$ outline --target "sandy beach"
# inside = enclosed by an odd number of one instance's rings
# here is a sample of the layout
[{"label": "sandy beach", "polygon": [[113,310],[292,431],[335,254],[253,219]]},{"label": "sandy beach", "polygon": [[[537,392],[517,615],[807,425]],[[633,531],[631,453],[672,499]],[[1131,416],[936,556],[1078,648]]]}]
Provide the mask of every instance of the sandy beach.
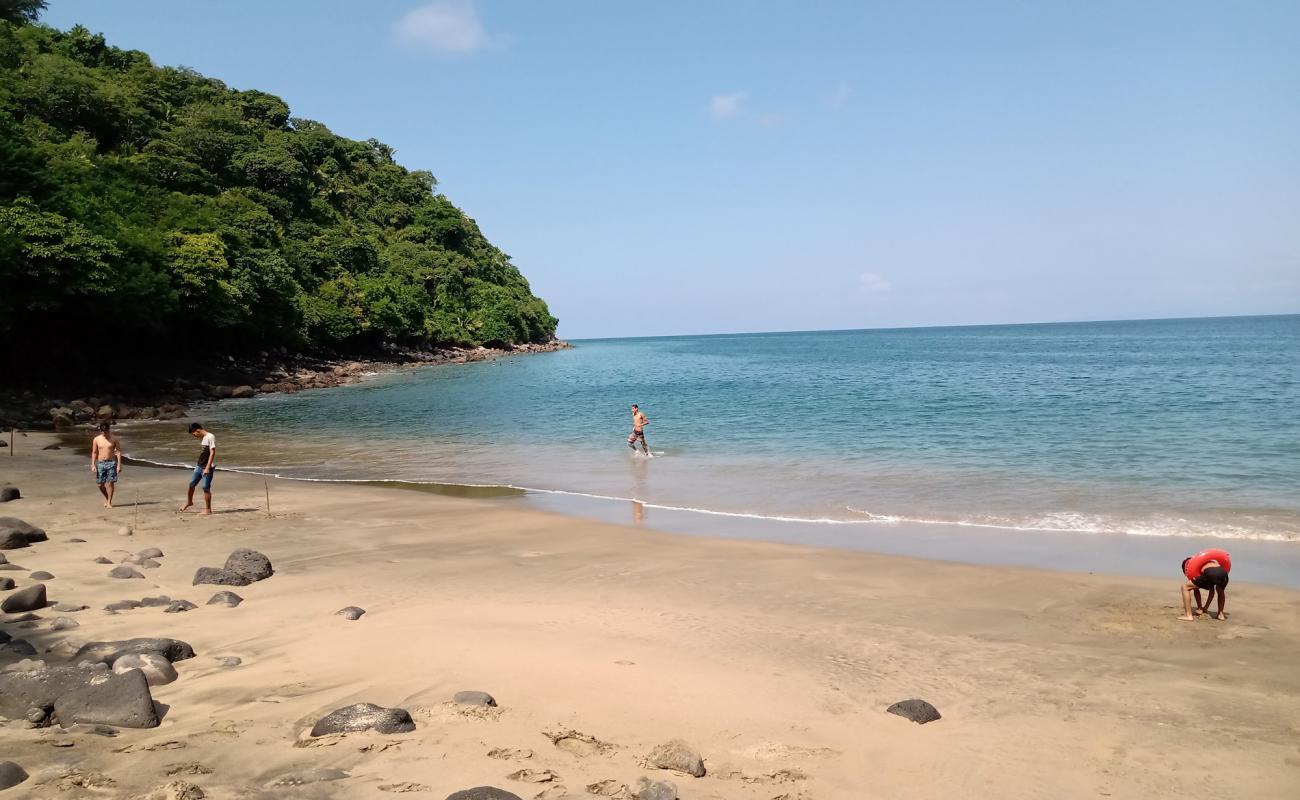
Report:
[{"label": "sandy beach", "polygon": [[[41,450],[56,437],[32,432],[0,455],[0,484],[15,484],[25,496],[0,510],[46,530],[50,541],[6,552],[18,590],[44,569],[50,602],[87,605],[80,613],[39,610],[35,628],[6,620],[0,630],[31,642],[43,660],[62,663],[81,643],[155,636],[188,641],[197,656],[176,663],[177,681],[152,688],[162,724],[105,736],[9,721],[0,730],[0,759],[20,764],[31,776],[4,797],[136,797],[177,779],[199,785],[209,798],[445,796],[470,787],[493,784],[524,798],[581,797],[634,791],[640,778],[673,781],[681,798],[950,798],[959,794],[1008,798],[1295,797],[1300,783],[1300,593],[1234,581],[1229,590],[1229,621],[1178,622],[1177,581],[977,566],[767,543],[680,536],[538,512],[511,500],[470,500],[376,487],[270,481],[270,516],[262,478],[220,472],[214,484],[216,515],[177,514],[187,476],[178,470],[128,466],[114,510],[103,510],[82,450]],[[308,736],[316,719],[357,701],[409,710],[417,728],[410,733]],[[246,587],[190,585],[195,572],[245,546],[268,555],[276,574]],[[694,777],[646,767],[644,760],[656,745],[682,738],[703,757],[706,775]],[[105,563],[153,546],[165,553],[142,579],[111,579]],[[181,614],[150,606],[108,614],[108,603],[160,594],[199,606]],[[931,702],[943,718],[921,726],[884,710],[911,697]],[[464,689],[491,693],[498,708],[458,706],[450,698]],[[236,608],[205,604],[223,588],[245,598]],[[605,745],[551,742],[564,731],[578,731]],[[321,769],[347,773],[336,780],[277,785],[322,775]],[[23,657],[0,648],[0,668],[9,669]],[[334,613],[347,605],[367,611],[355,622]],[[507,777],[521,772],[553,780],[533,782]],[[78,627],[50,630],[64,616]]]}]

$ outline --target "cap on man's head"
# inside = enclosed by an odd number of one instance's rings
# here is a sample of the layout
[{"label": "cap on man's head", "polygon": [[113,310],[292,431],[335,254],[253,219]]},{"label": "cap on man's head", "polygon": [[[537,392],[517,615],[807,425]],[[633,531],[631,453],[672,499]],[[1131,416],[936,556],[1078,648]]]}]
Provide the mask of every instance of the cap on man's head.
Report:
[{"label": "cap on man's head", "polygon": [[202,429],[202,426],[199,422],[191,423],[188,429],[191,434],[198,430]]}]

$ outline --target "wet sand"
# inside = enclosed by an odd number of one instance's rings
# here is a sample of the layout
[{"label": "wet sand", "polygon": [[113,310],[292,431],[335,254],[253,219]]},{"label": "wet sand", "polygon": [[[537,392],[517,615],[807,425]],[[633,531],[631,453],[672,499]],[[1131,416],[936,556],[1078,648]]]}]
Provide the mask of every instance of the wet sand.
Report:
[{"label": "wet sand", "polygon": [[[132,797],[181,777],[215,798],[445,796],[459,789],[491,783],[525,797],[589,796],[586,786],[607,780],[635,787],[640,776],[674,781],[682,798],[948,798],[962,793],[1007,798],[1294,797],[1300,778],[1300,593],[1234,579],[1226,621],[1178,622],[1177,581],[970,565],[785,544],[660,533],[525,508],[519,501],[454,498],[379,487],[270,481],[271,517],[262,478],[220,473],[213,518],[178,513],[185,472],[127,467],[114,511],[102,509],[83,452],[39,450],[54,437],[34,433],[19,440],[16,458],[0,451],[0,482],[17,484],[25,496],[0,510],[46,529],[51,541],[4,554],[25,569],[1,573],[25,587],[31,570],[48,570],[50,600],[91,606],[72,615],[45,610],[36,628],[1,627],[56,661],[84,641],[167,635],[191,643],[198,656],[176,663],[179,679],[152,692],[165,711],[161,726],[104,737],[8,722],[0,731],[0,758],[19,762],[32,776],[5,797]],[[407,708],[418,726],[411,734],[306,738],[315,719],[354,701]],[[190,586],[196,567],[219,564],[238,546],[268,554],[277,574],[247,587]],[[641,766],[651,748],[677,737],[701,752],[708,773],[697,779]],[[166,553],[143,580],[111,580],[94,557],[150,547]],[[106,603],[163,594],[199,605],[176,615],[148,607],[108,615]],[[923,726],[883,712],[891,703],[916,696],[932,702],[944,718]],[[554,746],[544,731],[579,730],[614,747],[586,755]],[[287,774],[311,768],[343,769],[350,777],[295,787],[272,786]],[[474,711],[448,702],[460,690],[490,691],[501,707]],[[535,784],[506,777],[522,769],[552,770],[559,779]],[[236,609],[204,604],[223,587],[246,598]],[[367,610],[357,622],[333,614],[351,604]],[[80,627],[55,632],[48,625],[66,615]]]}]

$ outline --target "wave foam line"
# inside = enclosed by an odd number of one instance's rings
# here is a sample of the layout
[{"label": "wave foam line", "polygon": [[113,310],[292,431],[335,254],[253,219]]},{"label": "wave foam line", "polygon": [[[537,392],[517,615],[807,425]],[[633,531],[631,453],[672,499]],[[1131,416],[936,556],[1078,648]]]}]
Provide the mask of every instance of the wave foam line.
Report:
[{"label": "wave foam line", "polygon": [[[463,488],[506,489],[531,493],[576,497],[614,502],[637,502],[650,509],[723,517],[767,521],[826,525],[859,526],[905,523],[947,525],[970,528],[1097,535],[1127,535],[1167,537],[1236,539],[1263,541],[1294,542],[1298,540],[1283,534],[1257,533],[1178,531],[1162,531],[1145,528],[1118,530],[1102,528],[1043,526],[989,523],[964,520],[949,520],[879,514],[845,505],[845,509],[851,513],[867,515],[868,519],[842,519],[826,517],[804,517],[740,512],[656,503],[635,498],[557,489],[549,489],[498,483],[473,483],[385,478],[315,478],[222,466],[221,471],[302,482],[356,484],[389,483],[413,486],[433,486],[440,485]],[[157,466],[190,469],[192,465],[151,460],[127,455],[131,460]]]}]

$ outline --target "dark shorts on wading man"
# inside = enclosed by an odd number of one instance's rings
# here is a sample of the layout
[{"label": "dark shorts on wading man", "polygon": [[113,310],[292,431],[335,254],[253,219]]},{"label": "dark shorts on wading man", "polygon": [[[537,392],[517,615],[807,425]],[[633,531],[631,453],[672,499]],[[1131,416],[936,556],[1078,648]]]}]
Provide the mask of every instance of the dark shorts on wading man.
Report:
[{"label": "dark shorts on wading man", "polygon": [[629,441],[640,439],[644,444],[645,439],[643,430],[634,430],[629,437]]},{"label": "dark shorts on wading man", "polygon": [[117,468],[117,464],[115,459],[96,461],[96,474],[97,484],[102,485],[106,483],[116,483],[118,479]]}]

